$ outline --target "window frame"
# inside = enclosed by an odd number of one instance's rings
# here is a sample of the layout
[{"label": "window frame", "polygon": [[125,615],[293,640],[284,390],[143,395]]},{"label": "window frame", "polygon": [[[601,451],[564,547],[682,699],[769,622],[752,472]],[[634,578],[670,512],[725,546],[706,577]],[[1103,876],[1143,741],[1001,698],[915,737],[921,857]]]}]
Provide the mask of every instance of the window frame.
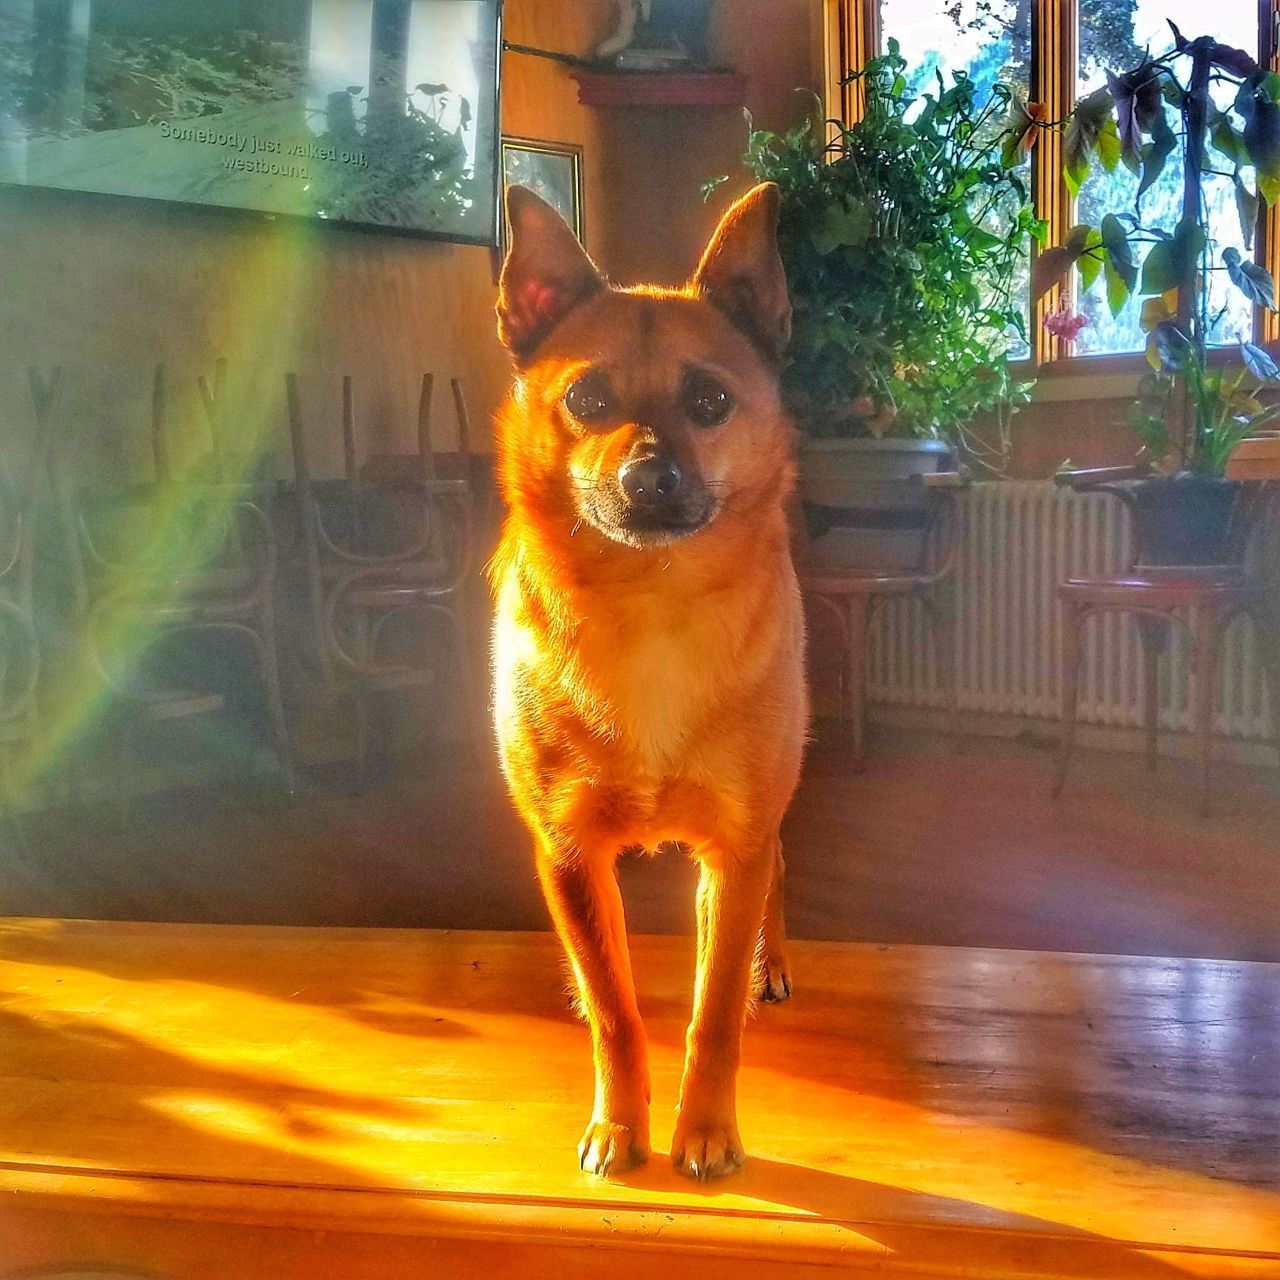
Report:
[{"label": "window frame", "polygon": [[[879,0],[824,0],[824,105],[829,119],[851,122],[860,118],[863,105],[859,86],[846,79],[880,49]],[[1031,99],[1044,104],[1049,119],[1063,119],[1076,104],[1079,0],[1031,0]],[[1044,328],[1043,320],[1064,298],[1064,285],[1056,285],[1033,304],[1028,334],[1032,355],[1019,365],[1038,373],[1136,373],[1146,365],[1142,352],[1072,354],[1061,340]],[[1034,211],[1047,225],[1047,244],[1062,243],[1074,221],[1075,201],[1062,178],[1062,134],[1057,130],[1042,130],[1031,155],[1031,186]],[[1280,72],[1280,0],[1257,0],[1258,22],[1257,57],[1268,68]],[[1280,210],[1262,210],[1255,238],[1255,256],[1280,280]],[[1254,307],[1254,341],[1266,345],[1280,344],[1280,314]],[[1074,270],[1065,285],[1065,296],[1074,302],[1079,281]]]}]

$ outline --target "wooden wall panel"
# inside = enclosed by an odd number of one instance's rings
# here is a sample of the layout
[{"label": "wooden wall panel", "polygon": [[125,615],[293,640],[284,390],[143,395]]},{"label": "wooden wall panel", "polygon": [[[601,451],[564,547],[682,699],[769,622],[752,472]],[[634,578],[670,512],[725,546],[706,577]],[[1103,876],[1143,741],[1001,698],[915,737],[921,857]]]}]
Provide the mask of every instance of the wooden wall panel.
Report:
[{"label": "wooden wall panel", "polygon": [[[238,421],[257,445],[275,452],[280,474],[288,472],[282,374],[288,368],[299,372],[312,417],[317,469],[339,469],[338,411],[340,375],[354,374],[369,449],[408,447],[418,378],[426,370],[467,379],[479,443],[487,444],[490,418],[508,382],[508,364],[493,331],[493,262],[487,249],[233,217],[197,209],[0,188],[0,238],[5,262],[0,304],[0,430],[17,435],[30,429],[31,411],[25,372],[29,364],[67,366],[67,409],[76,449],[95,466],[144,473],[150,370],[159,359],[170,365],[176,417],[194,417],[187,455],[203,447],[193,379],[225,354]],[[584,145],[589,237],[592,209],[599,206],[600,147],[591,113],[577,104],[576,88],[561,65],[509,55],[505,64],[503,130]],[[581,53],[607,22],[608,0],[508,0],[506,34],[514,41]],[[436,403],[445,445],[453,439],[452,411],[443,397]]]}]

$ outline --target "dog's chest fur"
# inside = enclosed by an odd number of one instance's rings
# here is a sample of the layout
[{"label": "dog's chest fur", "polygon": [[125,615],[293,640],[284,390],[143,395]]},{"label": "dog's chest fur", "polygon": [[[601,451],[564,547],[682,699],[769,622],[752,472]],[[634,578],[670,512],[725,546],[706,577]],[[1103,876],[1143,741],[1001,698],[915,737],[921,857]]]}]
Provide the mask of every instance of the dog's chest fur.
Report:
[{"label": "dog's chest fur", "polygon": [[585,682],[610,722],[610,734],[646,774],[659,777],[668,773],[687,756],[690,741],[704,723],[709,710],[722,695],[721,682],[705,661],[707,632],[714,629],[696,619],[662,619],[660,604],[626,624],[608,626],[595,633],[588,622],[578,650]]}]

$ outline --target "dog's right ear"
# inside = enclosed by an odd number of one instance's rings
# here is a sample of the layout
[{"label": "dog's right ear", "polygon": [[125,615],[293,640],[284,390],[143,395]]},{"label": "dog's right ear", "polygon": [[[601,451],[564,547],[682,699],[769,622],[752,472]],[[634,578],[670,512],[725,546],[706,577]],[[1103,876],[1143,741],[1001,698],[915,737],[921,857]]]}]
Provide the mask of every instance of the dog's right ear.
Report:
[{"label": "dog's right ear", "polygon": [[510,231],[510,247],[501,273],[497,306],[499,337],[519,364],[529,358],[554,327],[579,303],[605,287],[604,281],[568,226],[553,208],[527,188],[515,184],[507,189],[506,208]]}]

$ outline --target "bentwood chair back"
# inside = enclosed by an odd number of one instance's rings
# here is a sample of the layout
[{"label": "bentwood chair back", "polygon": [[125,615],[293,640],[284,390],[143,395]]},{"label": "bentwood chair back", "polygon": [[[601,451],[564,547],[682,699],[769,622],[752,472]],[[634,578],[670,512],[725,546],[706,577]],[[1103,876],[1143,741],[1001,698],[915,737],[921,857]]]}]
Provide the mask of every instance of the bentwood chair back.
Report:
[{"label": "bentwood chair back", "polygon": [[21,849],[23,842],[11,769],[11,756],[21,743],[28,751],[39,732],[39,689],[42,666],[42,651],[37,625],[34,580],[36,501],[61,396],[64,372],[58,367],[46,378],[32,369],[29,374],[35,417],[35,427],[24,464],[8,453],[0,436],[0,837]]},{"label": "bentwood chair back", "polygon": [[[1233,561],[1225,565],[1147,565],[1138,539],[1132,565],[1122,573],[1108,577],[1067,577],[1057,590],[1063,621],[1061,688],[1063,725],[1053,786],[1055,798],[1063,793],[1075,741],[1084,630],[1090,620],[1108,613],[1132,614],[1137,623],[1143,654],[1145,756],[1148,769],[1157,767],[1160,723],[1159,666],[1175,628],[1182,628],[1189,638],[1190,705],[1200,773],[1200,812],[1207,816],[1211,809],[1214,718],[1219,698],[1219,662],[1223,633],[1241,615],[1252,619],[1258,627],[1273,713],[1273,733],[1280,748],[1280,616],[1274,596],[1276,582],[1268,590],[1266,546],[1273,546],[1280,508],[1276,483],[1242,484],[1233,510],[1230,543]],[[1128,482],[1134,477],[1130,468],[1060,473],[1057,482],[1081,491],[1101,490],[1132,506]]]},{"label": "bentwood chair back", "polygon": [[357,721],[357,789],[364,788],[370,696],[381,690],[425,686],[441,678],[434,651],[425,642],[407,650],[389,645],[397,619],[417,618],[425,639],[436,622],[450,651],[457,695],[471,728],[470,646],[463,598],[472,570],[472,517],[470,485],[465,481],[440,479],[431,431],[432,375],[424,375],[418,405],[417,452],[406,470],[391,477],[368,478],[360,465],[354,384],[349,375],[342,382],[343,478],[318,480],[312,472],[310,444],[297,375],[288,374],[286,388],[308,610],[318,670],[327,684],[342,686],[354,695]]},{"label": "bentwood chair back", "polygon": [[[150,441],[154,481],[103,488],[87,485],[71,466],[60,441],[53,450],[54,489],[74,591],[78,650],[85,669],[109,697],[117,750],[117,802],[122,820],[126,821],[134,774],[133,739],[141,724],[222,710],[234,699],[258,701],[279,772],[289,795],[296,788],[292,746],[282,702],[275,622],[275,587],[278,558],[274,528],[261,495],[245,485],[176,480],[170,460],[166,368],[156,365],[152,384]],[[234,680],[227,688],[208,678],[209,652],[206,642],[233,642],[250,656],[256,683]],[[225,365],[214,380],[224,395]],[[219,457],[216,434],[212,457]]]}]

